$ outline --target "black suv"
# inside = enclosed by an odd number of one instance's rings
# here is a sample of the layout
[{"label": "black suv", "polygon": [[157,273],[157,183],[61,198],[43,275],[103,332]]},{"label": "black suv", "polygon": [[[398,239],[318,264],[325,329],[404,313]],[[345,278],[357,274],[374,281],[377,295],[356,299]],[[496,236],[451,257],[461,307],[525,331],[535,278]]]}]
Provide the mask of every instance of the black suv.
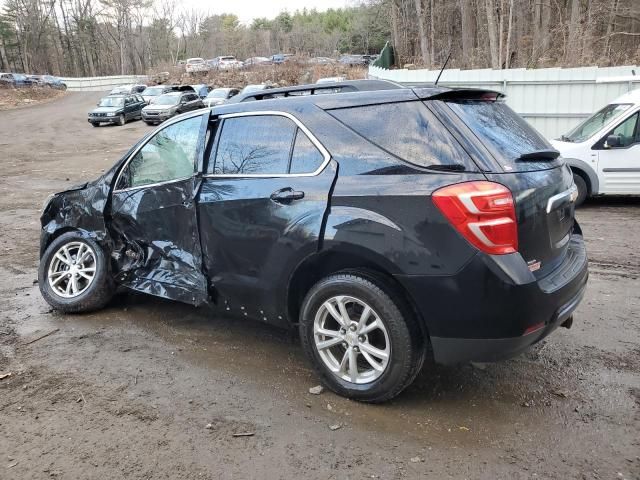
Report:
[{"label": "black suv", "polygon": [[339,394],[364,401],[379,402],[394,397],[413,381],[429,351],[437,362],[492,361],[514,356],[561,325],[570,326],[574,310],[583,297],[587,280],[587,258],[581,230],[574,218],[575,189],[571,172],[550,145],[492,92],[431,87],[404,88],[390,82],[385,89],[368,90],[366,81],[348,93],[302,95],[225,105],[178,116],[144,138],[99,179],[52,196],[43,208],[39,285],[44,298],[56,309],[67,312],[89,311],[105,306],[118,286],[196,305],[209,302],[226,314],[299,329],[303,347],[324,384]]}]

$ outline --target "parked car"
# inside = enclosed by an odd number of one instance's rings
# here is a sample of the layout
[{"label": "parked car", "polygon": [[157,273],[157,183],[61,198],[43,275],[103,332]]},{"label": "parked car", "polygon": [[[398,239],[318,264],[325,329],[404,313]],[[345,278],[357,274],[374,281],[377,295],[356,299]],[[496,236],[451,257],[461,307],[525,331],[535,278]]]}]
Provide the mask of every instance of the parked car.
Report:
[{"label": "parked car", "polygon": [[273,86],[269,84],[249,84],[244,87],[240,92],[240,94],[244,94],[252,92],[260,91],[269,89],[273,88]]},{"label": "parked car", "polygon": [[616,99],[558,139],[550,142],[560,152],[571,169],[579,193],[577,203],[581,204],[588,197],[603,195],[640,195],[640,88],[629,92]]},{"label": "parked car", "polygon": [[0,81],[5,85],[13,86],[17,88],[24,87],[28,87],[34,85],[36,82],[23,74],[17,73],[0,73]]},{"label": "parked car", "polygon": [[122,85],[115,87],[110,91],[109,95],[137,94],[141,93],[148,87],[143,84],[131,84],[129,85]]},{"label": "parked car", "polygon": [[241,90],[234,88],[218,88],[211,90],[203,102],[206,107],[210,107],[218,105],[223,103],[227,100],[233,97],[238,94]]},{"label": "parked car", "polygon": [[189,73],[208,72],[209,68],[206,62],[201,58],[190,58],[186,60],[185,71]]},{"label": "parked car", "polygon": [[366,66],[370,64],[372,56],[370,55],[344,55],[339,59],[339,63],[350,66]]},{"label": "parked car", "polygon": [[211,89],[212,88],[207,85],[203,84],[200,84],[196,85],[191,85],[194,91],[198,94],[200,98],[204,99],[208,94],[211,90]]},{"label": "parked car", "polygon": [[272,55],[270,59],[273,64],[280,64],[284,63],[290,59],[294,55],[292,54],[283,54],[282,53],[278,54]]},{"label": "parked car", "polygon": [[65,90],[67,89],[67,85],[59,78],[54,76],[48,75],[44,75],[41,77],[45,85],[51,88],[59,89],[61,90]]},{"label": "parked car", "polygon": [[263,57],[258,56],[254,57],[251,57],[247,59],[243,62],[243,66],[247,67],[263,65],[267,65],[271,63],[271,59],[267,57]]},{"label": "parked car", "polygon": [[341,76],[336,76],[334,77],[327,77],[321,78],[316,81],[316,84],[329,83],[338,82],[342,82],[346,80],[345,77]]},{"label": "parked car", "polygon": [[169,92],[174,91],[174,86],[168,85],[157,85],[155,86],[150,86],[145,89],[141,94],[142,97],[148,105],[154,98],[155,98],[161,95]]},{"label": "parked car", "polygon": [[175,91],[167,93],[153,99],[151,104],[146,106],[142,110],[142,118],[145,123],[150,124],[158,124],[178,114],[205,107],[201,99],[194,91]]},{"label": "parked car", "polygon": [[327,64],[334,64],[338,62],[335,59],[327,57],[312,57],[308,59],[307,63],[312,64],[326,65]]},{"label": "parked car", "polygon": [[[176,117],[142,140],[99,179],[58,194],[46,201],[42,215],[41,254],[38,283],[46,302],[62,312],[82,312],[104,307],[119,286],[195,305],[209,302],[227,314],[298,329],[304,350],[322,381],[335,392],[359,400],[378,403],[398,395],[417,375],[428,352],[443,365],[469,361],[492,361],[517,355],[562,325],[568,327],[585,291],[588,272],[584,239],[574,215],[575,188],[570,170],[547,141],[500,100],[501,94],[492,91],[435,87],[408,88],[394,84],[344,82],[356,91],[376,87],[365,93],[316,94],[225,105]],[[324,88],[308,84],[307,91]]]},{"label": "parked car", "polygon": [[239,68],[243,66],[243,62],[238,60],[233,56],[220,56],[216,58],[215,64],[215,68],[221,70],[225,70],[230,69]]},{"label": "parked car", "polygon": [[89,112],[88,117],[88,121],[92,126],[97,127],[103,123],[113,123],[121,126],[130,120],[140,119],[142,110],[146,103],[140,95],[134,94],[110,94],[99,101],[96,108]]}]

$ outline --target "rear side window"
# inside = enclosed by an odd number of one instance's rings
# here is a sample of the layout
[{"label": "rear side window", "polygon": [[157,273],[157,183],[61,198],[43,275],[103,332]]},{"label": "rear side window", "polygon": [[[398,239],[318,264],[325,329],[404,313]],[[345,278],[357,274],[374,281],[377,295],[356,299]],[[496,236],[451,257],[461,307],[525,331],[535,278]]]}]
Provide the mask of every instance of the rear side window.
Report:
[{"label": "rear side window", "polygon": [[376,105],[333,110],[328,112],[346,126],[380,148],[400,159],[421,167],[430,167],[448,165],[461,165],[470,170],[477,170],[468,155],[428,108],[419,101]]},{"label": "rear side window", "polygon": [[535,170],[541,168],[550,168],[556,166],[560,160],[534,162],[530,161],[524,162],[516,161],[521,155],[543,150],[554,150],[549,142],[523,119],[504,103],[491,101],[452,101],[446,102],[480,140],[506,171],[512,171]]},{"label": "rear side window", "polygon": [[290,174],[296,174],[311,173],[316,171],[322,164],[324,160],[323,155],[302,130],[298,128],[291,161]]},{"label": "rear side window", "polygon": [[229,118],[224,120],[216,154],[213,174],[272,174],[277,175],[287,173],[292,144],[297,127],[292,121],[285,117],[268,115],[263,116],[252,116]]}]

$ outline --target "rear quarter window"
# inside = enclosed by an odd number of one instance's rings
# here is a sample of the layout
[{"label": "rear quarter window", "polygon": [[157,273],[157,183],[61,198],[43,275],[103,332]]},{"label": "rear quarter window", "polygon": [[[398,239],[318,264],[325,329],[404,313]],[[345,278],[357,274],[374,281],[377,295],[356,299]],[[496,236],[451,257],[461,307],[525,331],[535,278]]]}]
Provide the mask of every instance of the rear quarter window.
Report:
[{"label": "rear quarter window", "polygon": [[517,161],[521,155],[542,150],[554,150],[550,143],[521,117],[505,104],[501,102],[470,100],[446,101],[446,103],[476,136],[489,151],[505,171],[527,171],[552,168],[560,164],[562,160],[530,161]]},{"label": "rear quarter window", "polygon": [[426,168],[440,166],[461,165],[468,171],[478,171],[471,159],[457,141],[427,107],[419,101],[414,101],[338,109],[328,111],[332,116],[364,138],[397,158],[417,166]]}]

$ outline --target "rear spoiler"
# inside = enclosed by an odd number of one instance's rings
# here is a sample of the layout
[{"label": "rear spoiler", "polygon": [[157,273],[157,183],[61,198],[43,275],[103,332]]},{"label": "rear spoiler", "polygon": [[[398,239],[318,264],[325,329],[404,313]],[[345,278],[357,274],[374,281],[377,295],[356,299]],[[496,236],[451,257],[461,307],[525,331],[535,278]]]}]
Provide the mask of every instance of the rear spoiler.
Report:
[{"label": "rear spoiler", "polygon": [[503,100],[507,96],[503,93],[498,91],[484,89],[464,88],[458,88],[446,89],[430,87],[414,87],[413,91],[420,99],[427,100],[474,100],[497,101]]}]

